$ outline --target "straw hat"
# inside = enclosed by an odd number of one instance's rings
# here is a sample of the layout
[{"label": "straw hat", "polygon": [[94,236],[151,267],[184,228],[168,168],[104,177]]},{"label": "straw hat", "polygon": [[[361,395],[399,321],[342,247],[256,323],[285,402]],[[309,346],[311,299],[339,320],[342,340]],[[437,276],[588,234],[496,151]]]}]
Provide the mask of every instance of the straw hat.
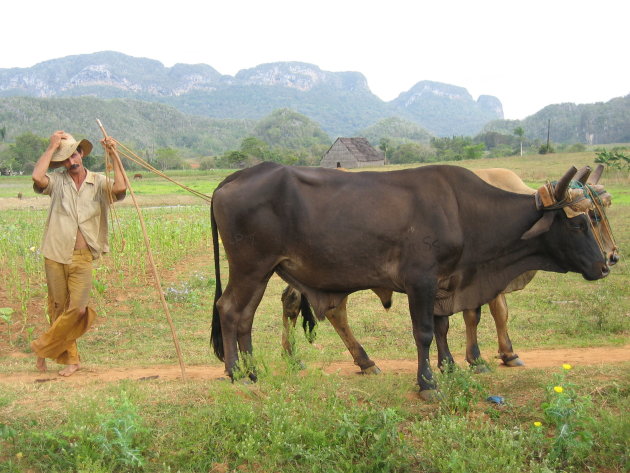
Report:
[{"label": "straw hat", "polygon": [[80,145],[83,152],[83,157],[87,156],[92,150],[93,146],[90,141],[83,139],[78,143],[70,134],[66,134],[61,140],[60,146],[57,149],[53,154],[51,160],[50,167],[57,167],[62,165],[62,162],[69,158]]}]

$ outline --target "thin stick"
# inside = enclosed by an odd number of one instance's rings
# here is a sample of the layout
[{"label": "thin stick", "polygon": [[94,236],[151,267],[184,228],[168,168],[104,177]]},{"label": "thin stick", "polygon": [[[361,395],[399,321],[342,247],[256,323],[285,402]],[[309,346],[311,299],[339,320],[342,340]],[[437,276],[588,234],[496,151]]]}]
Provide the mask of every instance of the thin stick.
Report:
[{"label": "thin stick", "polygon": [[[118,162],[126,185],[129,191],[138,215],[142,230],[148,257],[154,278],[155,286],[166,315],[168,321],[175,346],[181,370],[182,379],[185,379],[185,368],[180,347],[173,322],[163,293],[159,276],[153,257],[147,232],[141,210],[138,204],[127,175],[117,152],[106,148],[108,154]],[[99,119],[96,119],[97,123],[103,134],[106,139],[109,137]]]}]

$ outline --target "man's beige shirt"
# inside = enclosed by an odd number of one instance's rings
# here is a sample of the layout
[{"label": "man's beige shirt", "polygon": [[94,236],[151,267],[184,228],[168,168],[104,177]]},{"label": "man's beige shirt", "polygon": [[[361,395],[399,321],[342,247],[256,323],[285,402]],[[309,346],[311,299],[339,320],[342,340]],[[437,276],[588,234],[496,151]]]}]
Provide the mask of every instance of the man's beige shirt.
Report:
[{"label": "man's beige shirt", "polygon": [[81,231],[95,259],[109,251],[107,213],[109,202],[108,181],[105,176],[88,171],[86,177],[79,190],[65,169],[64,171],[47,173],[50,182],[46,188],[40,189],[34,184],[35,192],[52,196],[42,244],[42,254],[47,258],[63,264],[71,264],[76,241],[77,229]]}]

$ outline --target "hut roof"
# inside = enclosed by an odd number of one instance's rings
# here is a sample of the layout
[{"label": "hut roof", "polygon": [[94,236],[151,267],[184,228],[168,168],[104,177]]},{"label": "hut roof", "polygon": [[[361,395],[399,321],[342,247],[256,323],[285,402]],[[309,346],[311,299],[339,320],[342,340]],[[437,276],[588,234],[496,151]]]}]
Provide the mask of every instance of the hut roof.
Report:
[{"label": "hut roof", "polygon": [[366,162],[375,161],[382,161],[384,158],[382,154],[371,146],[369,142],[366,138],[358,137],[353,138],[338,138],[338,139],[358,161]]}]

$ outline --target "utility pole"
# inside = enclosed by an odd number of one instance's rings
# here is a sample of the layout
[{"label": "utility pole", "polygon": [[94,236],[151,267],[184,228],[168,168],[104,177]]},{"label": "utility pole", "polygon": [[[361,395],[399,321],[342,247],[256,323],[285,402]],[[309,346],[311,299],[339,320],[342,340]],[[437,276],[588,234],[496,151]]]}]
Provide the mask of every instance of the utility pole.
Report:
[{"label": "utility pole", "polygon": [[548,119],[548,128],[547,141],[546,150],[548,154],[550,151],[550,119]]}]

